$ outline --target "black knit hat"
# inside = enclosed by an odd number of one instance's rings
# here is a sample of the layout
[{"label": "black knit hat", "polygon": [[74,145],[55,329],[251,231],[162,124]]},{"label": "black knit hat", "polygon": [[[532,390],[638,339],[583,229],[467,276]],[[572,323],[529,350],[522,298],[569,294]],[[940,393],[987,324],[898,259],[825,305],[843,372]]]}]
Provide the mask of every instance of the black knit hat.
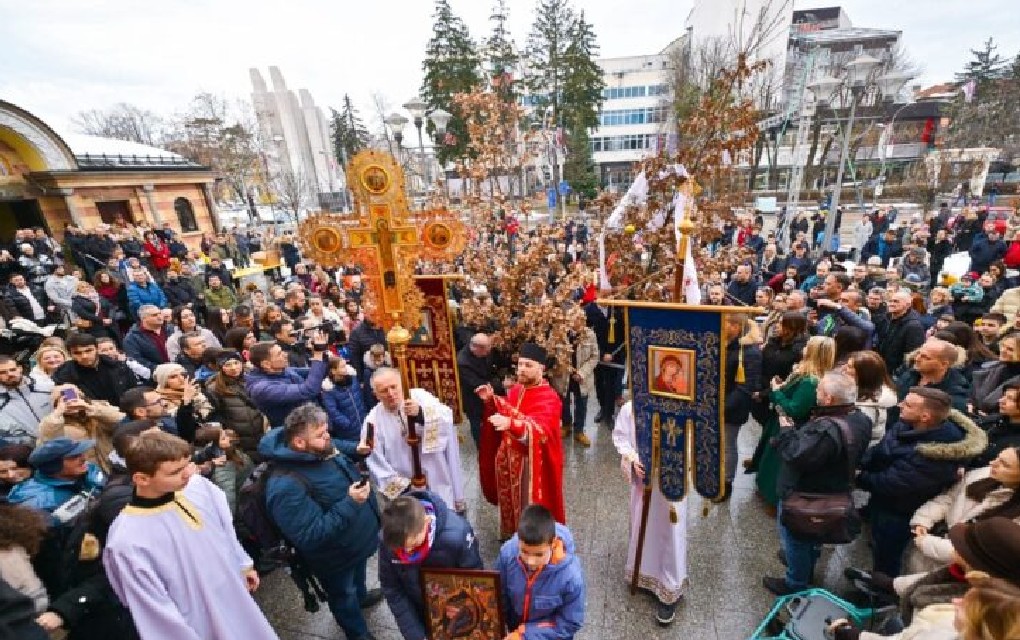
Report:
[{"label": "black knit hat", "polygon": [[548,356],[546,350],[540,346],[534,343],[524,343],[519,350],[519,357],[535,361],[544,366],[546,365]]},{"label": "black knit hat", "polygon": [[1005,517],[993,517],[971,523],[961,523],[952,527],[949,534],[954,549],[972,569],[983,571],[994,577],[1005,579],[1016,584],[1020,584],[1020,525]]}]

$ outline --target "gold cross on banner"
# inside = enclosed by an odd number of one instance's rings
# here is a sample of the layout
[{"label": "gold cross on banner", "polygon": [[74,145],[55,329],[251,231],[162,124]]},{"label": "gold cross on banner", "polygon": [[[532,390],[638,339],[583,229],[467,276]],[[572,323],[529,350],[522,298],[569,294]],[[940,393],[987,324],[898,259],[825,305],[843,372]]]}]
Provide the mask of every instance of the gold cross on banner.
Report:
[{"label": "gold cross on banner", "polygon": [[666,423],[665,430],[667,434],[667,442],[670,447],[676,447],[676,443],[678,434],[678,426],[674,418],[670,417]]},{"label": "gold cross on banner", "polygon": [[390,206],[386,204],[373,204],[370,208],[370,221],[368,226],[352,228],[348,230],[349,247],[356,249],[370,249],[376,254],[382,279],[382,304],[384,313],[403,312],[403,304],[400,287],[397,281],[397,272],[398,268],[396,250],[400,248],[414,249],[420,246],[417,227],[410,225],[403,225],[393,219]]}]

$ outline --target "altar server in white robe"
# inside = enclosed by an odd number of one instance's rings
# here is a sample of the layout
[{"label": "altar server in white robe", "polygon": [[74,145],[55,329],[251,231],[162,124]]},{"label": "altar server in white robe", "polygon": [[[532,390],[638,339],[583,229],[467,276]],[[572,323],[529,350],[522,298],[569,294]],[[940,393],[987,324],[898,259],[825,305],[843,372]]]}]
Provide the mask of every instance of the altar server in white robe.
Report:
[{"label": "altar server in white robe", "polygon": [[397,369],[383,367],[374,372],[371,379],[372,389],[379,402],[366,416],[362,429],[361,444],[366,444],[368,424],[374,425],[374,445],[367,461],[372,480],[385,497],[392,500],[400,495],[410,486],[413,474],[412,451],[406,440],[408,432],[408,420],[412,420],[420,439],[421,463],[429,491],[436,493],[459,513],[463,513],[466,507],[457,430],[453,423],[453,411],[425,389],[410,389],[410,398],[404,399],[400,373]]},{"label": "altar server in white robe", "polygon": [[[657,482],[653,482],[640,568],[638,586],[654,595],[659,601],[656,611],[656,621],[663,626],[671,624],[675,618],[675,611],[688,586],[686,550],[686,499],[676,502],[667,501]],[[630,485],[630,531],[626,570],[626,578],[629,583],[632,579],[642,511],[645,469],[639,460],[632,403],[627,401],[620,409],[612,436],[614,444],[621,457],[621,469],[626,480]]]}]

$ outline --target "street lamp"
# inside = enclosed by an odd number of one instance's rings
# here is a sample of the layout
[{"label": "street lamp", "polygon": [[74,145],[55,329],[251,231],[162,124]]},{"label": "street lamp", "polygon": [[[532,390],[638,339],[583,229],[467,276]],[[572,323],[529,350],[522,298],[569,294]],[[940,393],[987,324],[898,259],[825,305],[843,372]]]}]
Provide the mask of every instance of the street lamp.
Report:
[{"label": "street lamp", "polygon": [[445,169],[439,161],[438,154],[438,148],[444,139],[446,134],[449,123],[453,117],[452,114],[440,108],[434,110],[429,114],[429,118],[434,126],[433,148],[437,164],[443,175],[443,181],[445,186],[447,199],[449,199],[449,186]]},{"label": "street lamp", "polygon": [[402,105],[412,116],[413,124],[417,131],[419,146],[420,161],[422,165],[422,170],[425,182],[424,190],[426,193],[431,182],[431,178],[429,168],[425,161],[425,155],[422,134],[422,128],[426,112],[427,104],[419,97],[416,96],[411,99]]},{"label": "street lamp", "polygon": [[397,141],[398,154],[399,156],[403,135],[402,131],[405,125],[409,122],[407,118],[398,113],[393,112],[383,121],[390,130],[393,137]]},{"label": "street lamp", "polygon": [[876,78],[872,78],[872,72],[882,64],[882,60],[866,55],[862,55],[847,63],[845,70],[845,77],[836,84],[831,83],[835,78],[822,78],[815,81],[814,86],[818,86],[821,98],[828,89],[830,99],[837,89],[845,87],[850,89],[850,106],[847,125],[843,135],[838,168],[826,223],[823,248],[831,247],[836,230],[835,226],[840,200],[844,167],[848,159],[850,141],[857,107],[865,95],[874,90],[878,91],[883,100],[893,100],[911,76],[901,73],[888,73]]}]

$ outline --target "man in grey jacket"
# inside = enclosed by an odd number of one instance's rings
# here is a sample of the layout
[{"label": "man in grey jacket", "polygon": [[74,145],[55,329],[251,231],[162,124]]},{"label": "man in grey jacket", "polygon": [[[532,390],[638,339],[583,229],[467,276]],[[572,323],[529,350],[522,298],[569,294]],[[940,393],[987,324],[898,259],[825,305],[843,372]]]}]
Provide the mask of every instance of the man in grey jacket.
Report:
[{"label": "man in grey jacket", "polygon": [[66,267],[62,264],[58,264],[55,268],[53,273],[48,276],[44,284],[44,289],[49,301],[57,306],[63,311],[69,311],[72,303],[72,298],[75,294],[78,282],[77,276],[66,274]]},{"label": "man in grey jacket", "polygon": [[37,380],[25,375],[16,361],[12,357],[0,355],[0,438],[10,444],[23,444],[34,447],[38,436],[38,429],[41,419],[51,411],[53,407],[50,395],[53,388],[53,382]]}]

